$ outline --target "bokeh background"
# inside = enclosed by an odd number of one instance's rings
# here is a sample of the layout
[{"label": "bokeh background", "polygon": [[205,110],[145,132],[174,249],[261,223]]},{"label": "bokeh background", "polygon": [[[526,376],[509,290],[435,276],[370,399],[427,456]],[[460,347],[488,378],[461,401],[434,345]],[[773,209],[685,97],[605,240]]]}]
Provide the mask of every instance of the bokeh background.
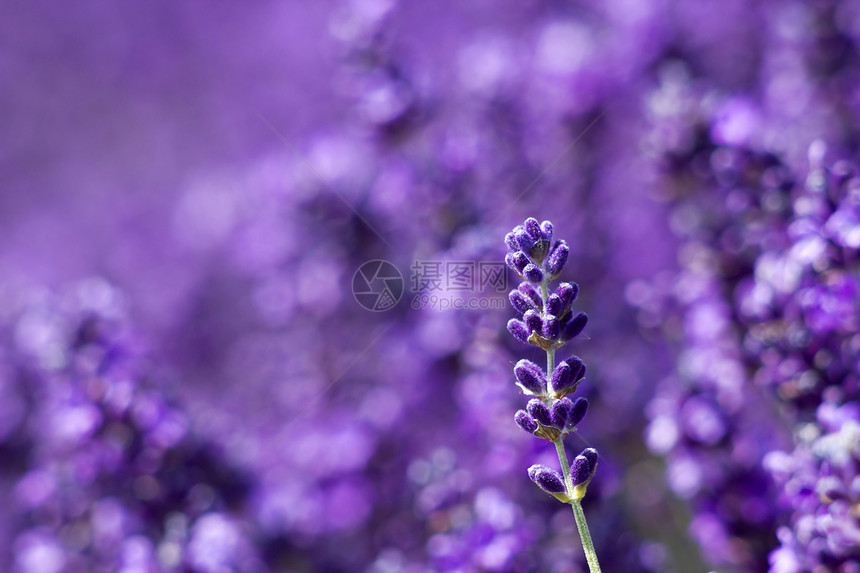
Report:
[{"label": "bokeh background", "polygon": [[[529,482],[525,469],[534,462],[555,466],[553,448],[518,430],[512,417],[525,400],[513,382],[512,365],[535,352],[514,341],[504,329],[512,310],[414,308],[410,277],[415,261],[502,261],[505,233],[529,216],[551,220],[572,251],[563,279],[577,281],[590,326],[571,348],[589,367],[579,392],[591,400],[590,414],[568,442],[570,454],[594,445],[602,457],[584,505],[604,571],[860,572],[860,411],[858,407],[860,187],[856,174],[860,112],[860,1],[575,0],[158,2],[4,3],[0,25],[0,505],[0,570],[21,573],[100,572],[585,572],[572,514]],[[361,264],[374,258],[392,262],[403,273],[406,292],[395,307],[369,312],[352,297],[353,276]],[[477,291],[467,297],[486,302],[500,293]]]}]

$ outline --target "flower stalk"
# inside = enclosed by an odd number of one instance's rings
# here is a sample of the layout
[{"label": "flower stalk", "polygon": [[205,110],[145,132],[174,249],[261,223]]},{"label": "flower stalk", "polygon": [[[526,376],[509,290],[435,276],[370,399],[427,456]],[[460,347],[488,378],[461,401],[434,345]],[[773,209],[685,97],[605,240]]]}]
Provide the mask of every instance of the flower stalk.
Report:
[{"label": "flower stalk", "polygon": [[555,445],[562,473],[541,465],[533,465],[528,469],[529,476],[540,488],[557,499],[572,506],[590,573],[597,573],[601,571],[582,508],[581,501],[596,469],[598,456],[596,449],[588,448],[575,458],[572,466],[568,461],[563,442],[565,436],[575,430],[587,411],[587,399],[580,397],[574,401],[569,398],[585,375],[585,365],[578,357],[573,356],[556,364],[556,351],[581,333],[588,320],[584,312],[574,313],[571,309],[579,290],[575,283],[560,283],[554,292],[550,294],[550,283],[558,277],[568,257],[569,248],[563,240],[552,241],[553,227],[549,221],[540,222],[531,217],[504,238],[510,252],[505,257],[506,264],[524,281],[509,294],[510,302],[521,318],[508,321],[508,330],[520,342],[540,347],[546,352],[546,372],[530,360],[520,360],[514,368],[516,383],[525,395],[534,397],[515,416],[516,423],[524,430]]}]

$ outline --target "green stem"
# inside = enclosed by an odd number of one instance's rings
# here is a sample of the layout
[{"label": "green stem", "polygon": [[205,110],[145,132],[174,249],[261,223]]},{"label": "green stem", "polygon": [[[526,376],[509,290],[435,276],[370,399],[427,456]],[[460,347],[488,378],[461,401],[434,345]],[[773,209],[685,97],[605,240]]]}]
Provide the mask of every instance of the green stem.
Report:
[{"label": "green stem", "polygon": [[[547,356],[547,369],[546,373],[548,378],[551,377],[555,367],[555,353],[556,349],[554,345],[551,348],[546,350]],[[545,279],[540,284],[542,297],[544,301],[544,307],[542,310],[542,316],[547,316],[546,305],[546,301],[548,297],[548,290],[547,279]]]},{"label": "green stem", "polygon": [[[567,457],[563,443],[563,437],[559,437],[554,442],[561,467],[567,492],[571,498],[570,503],[573,509],[575,519],[588,565],[591,573],[601,573],[600,567],[581,504],[579,499],[573,499],[574,487]],[[547,356],[547,377],[551,376],[555,366],[555,347],[546,350]],[[543,301],[547,300],[548,288],[546,279],[540,284]],[[546,315],[545,307],[542,315]]]},{"label": "green stem", "polygon": [[[581,504],[580,500],[572,498],[569,502],[573,508],[574,515],[588,565],[591,573],[601,573],[600,567]],[[559,459],[568,495],[572,496],[574,491],[574,487],[567,457],[564,447],[562,438],[558,438],[554,442]]]},{"label": "green stem", "polygon": [[581,504],[579,500],[572,500],[571,504],[581,539],[587,562],[591,573],[601,573],[601,569],[597,557],[585,517]]},{"label": "green stem", "polygon": [[559,437],[554,442],[560,463],[568,495],[573,495],[574,487],[568,461],[563,443],[563,438]]}]

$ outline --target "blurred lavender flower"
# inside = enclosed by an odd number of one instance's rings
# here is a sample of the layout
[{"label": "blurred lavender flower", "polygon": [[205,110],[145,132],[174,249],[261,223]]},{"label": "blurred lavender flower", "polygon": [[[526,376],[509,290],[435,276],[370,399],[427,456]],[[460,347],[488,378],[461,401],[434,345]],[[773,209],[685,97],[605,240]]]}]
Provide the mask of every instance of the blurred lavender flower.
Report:
[{"label": "blurred lavender flower", "polygon": [[[416,259],[495,260],[496,223],[518,212],[552,209],[582,241],[557,246],[553,228],[530,222],[509,261],[525,283],[510,297],[517,314],[512,329],[534,365],[538,347],[582,335],[586,316],[567,311],[577,297],[572,285],[542,295],[534,286],[574,262],[586,306],[602,317],[590,330],[589,354],[601,386],[578,385],[586,373],[574,357],[537,377],[529,366],[514,375],[524,389],[556,406],[518,416],[529,433],[563,434],[582,419],[573,393],[588,399],[603,458],[589,497],[592,529],[608,570],[699,570],[663,491],[666,480],[693,513],[692,531],[721,570],[763,571],[776,542],[807,554],[806,541],[773,532],[808,509],[779,510],[773,474],[760,465],[768,451],[792,451],[787,436],[812,421],[823,404],[857,400],[857,205],[853,157],[858,143],[857,7],[854,2],[750,3],[573,2],[570,6],[501,0],[490,8],[447,3],[335,0],[211,9],[158,1],[142,9],[94,3],[85,10],[29,4],[0,21],[6,49],[0,69],[15,89],[0,93],[0,161],[6,193],[0,194],[0,443],[6,467],[0,499],[12,510],[0,522],[0,568],[28,570],[155,570],[168,564],[190,569],[411,572],[434,570],[578,571],[581,556],[569,544],[569,514],[553,517],[533,486],[504,479],[513,468],[553,464],[510,423],[511,395],[497,384],[511,350],[498,339],[498,314],[393,311],[373,318],[353,306],[344,282],[361,263],[380,256],[405,269]],[[106,329],[107,351],[91,341],[70,352],[73,326],[87,321],[53,288],[95,273],[109,277],[135,317],[117,327],[102,304],[93,328]],[[668,481],[641,449],[646,408],[650,450],[669,459]],[[445,475],[433,451],[451,448],[457,461]],[[630,309],[617,303],[623,291],[639,311],[639,331]],[[665,339],[678,351],[668,364]]]},{"label": "blurred lavender flower", "polygon": [[20,528],[11,544],[16,571],[35,573],[45,571],[173,570],[186,564],[196,571],[219,571],[226,565],[259,571],[260,562],[244,531],[234,530],[232,543],[222,544],[218,554],[209,553],[205,564],[195,555],[196,533],[188,543],[188,528],[198,531],[214,517],[241,508],[247,485],[242,475],[215,453],[215,448],[191,434],[187,414],[168,401],[166,389],[153,379],[164,375],[150,364],[141,338],[129,324],[123,293],[101,279],[89,279],[69,286],[58,294],[45,292],[33,297],[23,290],[3,338],[11,337],[18,352],[3,378],[4,391],[18,397],[23,407],[0,441],[10,463],[4,466],[3,480],[14,484],[6,515]]},{"label": "blurred lavender flower", "polygon": [[850,221],[853,167],[844,161],[830,169],[823,167],[824,145],[813,142],[809,152],[812,169],[801,186],[791,166],[772,153],[757,151],[742,141],[721,141],[719,126],[692,94],[680,90],[673,97],[685,99],[685,123],[678,125],[692,144],[665,151],[667,182],[675,204],[672,226],[684,242],[681,252],[682,271],[662,284],[671,302],[661,302],[667,334],[682,332],[688,346],[679,356],[678,375],[666,380],[650,405],[649,445],[656,452],[669,455],[669,480],[678,495],[693,499],[697,508],[691,527],[710,560],[745,568],[761,568],[774,540],[772,530],[786,518],[775,503],[775,485],[760,464],[768,452],[785,448],[784,427],[804,423],[821,403],[826,392],[836,392],[856,400],[857,378],[855,360],[842,358],[852,336],[857,309],[852,263],[856,256],[846,241],[847,234],[832,231],[842,220]]},{"label": "blurred lavender flower", "polygon": [[780,527],[777,533],[781,545],[770,554],[771,570],[777,573],[791,573],[821,569],[844,571],[854,571],[860,563],[860,527],[855,509],[860,501],[860,473],[860,410],[855,402],[842,405],[826,402],[819,407],[817,421],[802,428],[798,435],[799,443],[791,453],[772,451],[765,459],[765,465],[781,488],[783,502],[791,512],[790,525]]}]

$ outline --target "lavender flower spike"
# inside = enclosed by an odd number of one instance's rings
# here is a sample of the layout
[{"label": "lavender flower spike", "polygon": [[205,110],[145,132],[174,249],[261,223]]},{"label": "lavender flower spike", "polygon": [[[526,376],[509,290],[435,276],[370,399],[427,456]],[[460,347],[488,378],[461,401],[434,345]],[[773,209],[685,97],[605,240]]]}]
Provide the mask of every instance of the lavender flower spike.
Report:
[{"label": "lavender flower spike", "polygon": [[579,287],[574,283],[561,283],[551,295],[550,284],[561,272],[568,258],[569,248],[562,239],[552,243],[553,225],[548,221],[538,224],[537,219],[529,218],[504,238],[510,252],[505,257],[507,264],[525,281],[509,294],[510,302],[523,320],[513,319],[508,322],[508,329],[518,341],[536,346],[546,351],[547,365],[545,370],[530,360],[522,359],[513,367],[517,383],[526,395],[535,396],[514,417],[518,426],[535,436],[553,442],[560,462],[562,473],[540,465],[533,465],[528,469],[529,476],[543,491],[572,506],[590,572],[597,573],[601,571],[580,502],[595,471],[597,463],[597,451],[590,448],[584,451],[569,465],[563,442],[566,435],[575,430],[586,414],[589,402],[583,397],[572,400],[566,396],[575,392],[585,373],[585,366],[580,358],[573,356],[555,366],[556,351],[579,335],[588,323],[584,312],[571,312]]}]

